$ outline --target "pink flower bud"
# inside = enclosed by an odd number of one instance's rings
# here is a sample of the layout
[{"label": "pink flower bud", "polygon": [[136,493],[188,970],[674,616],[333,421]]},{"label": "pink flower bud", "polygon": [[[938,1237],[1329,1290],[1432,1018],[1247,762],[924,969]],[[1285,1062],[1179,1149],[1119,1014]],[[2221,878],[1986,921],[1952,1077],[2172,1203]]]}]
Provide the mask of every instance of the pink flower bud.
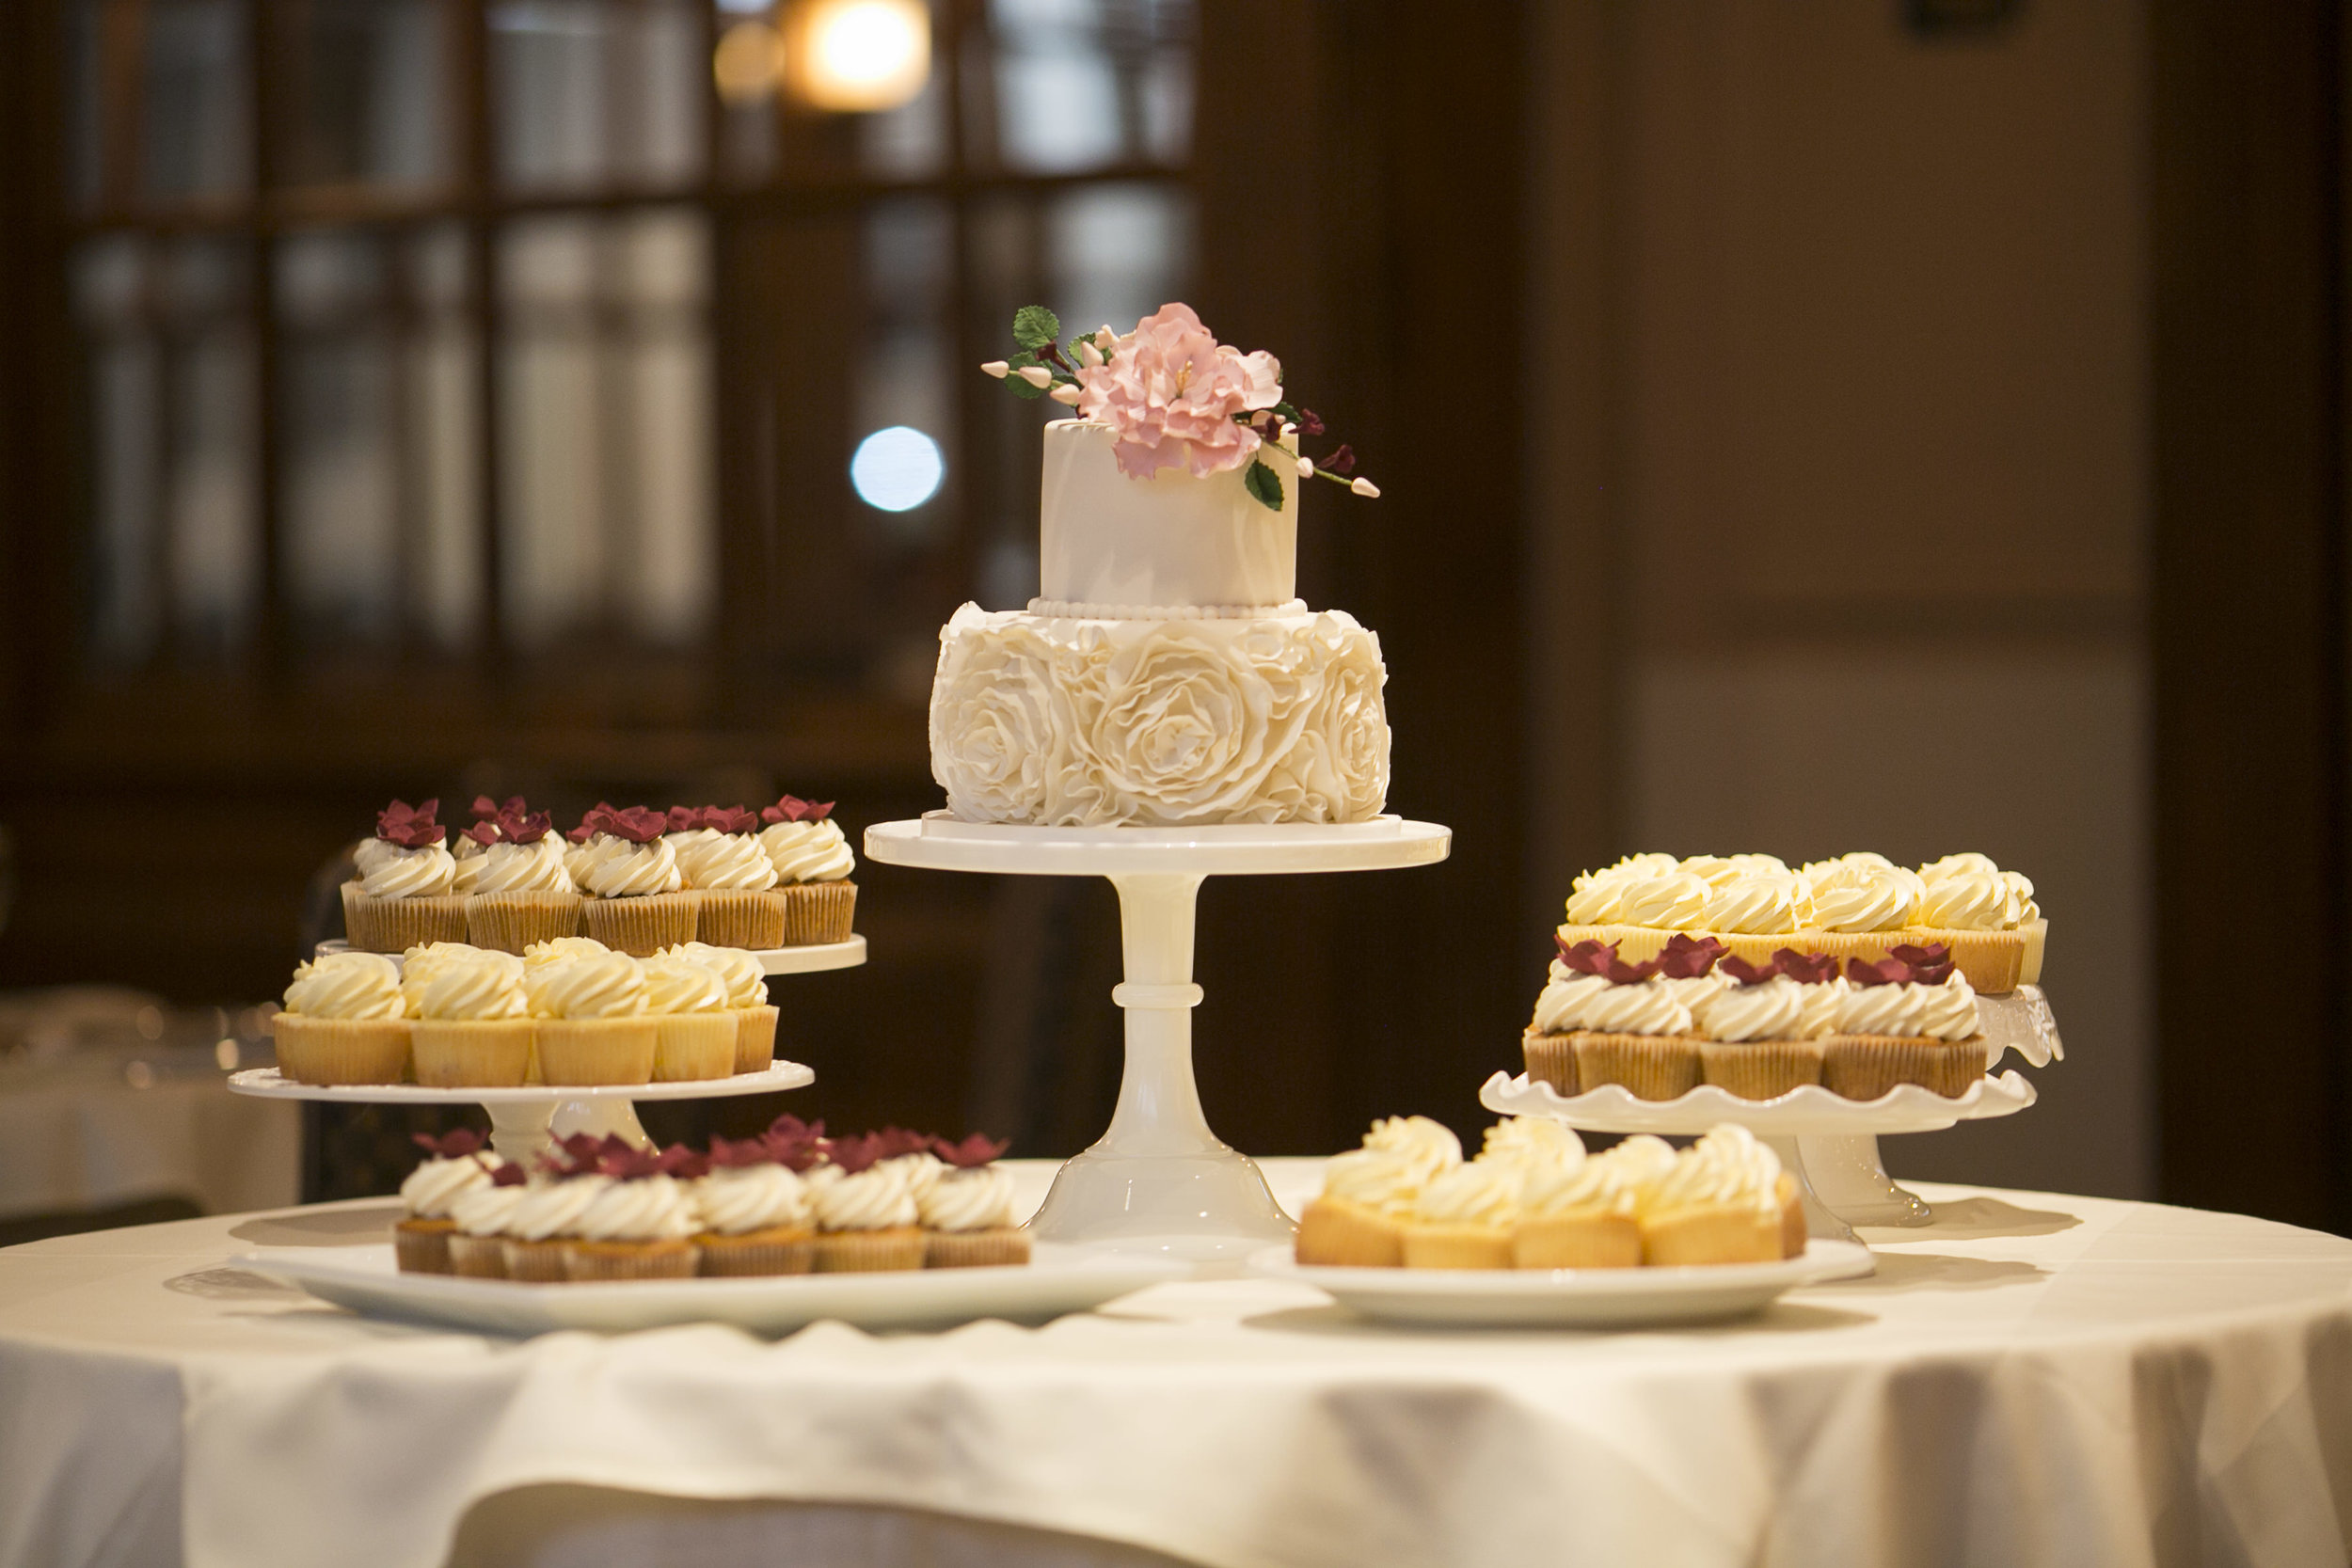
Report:
[{"label": "pink flower bud", "polygon": [[1380,491],[1369,479],[1360,477],[1354,480],[1349,486],[1352,492],[1359,496],[1375,499],[1379,497]]},{"label": "pink flower bud", "polygon": [[1313,477],[1315,469],[1312,461],[1304,457],[1296,459],[1296,470],[1299,477],[1305,479]]},{"label": "pink flower bud", "polygon": [[1002,380],[1008,375],[1009,369],[1008,362],[1000,359],[984,362],[979,368],[991,377]]},{"label": "pink flower bud", "polygon": [[1104,356],[1090,340],[1083,339],[1077,341],[1075,347],[1076,356],[1081,364],[1091,367],[1104,363]]},{"label": "pink flower bud", "polygon": [[1017,373],[1027,383],[1041,389],[1050,386],[1053,378],[1051,371],[1046,367],[1039,365],[1023,366]]},{"label": "pink flower bud", "polygon": [[1047,394],[1051,400],[1071,406],[1075,406],[1080,401],[1083,394],[1081,388],[1073,384],[1066,384],[1055,388]]}]

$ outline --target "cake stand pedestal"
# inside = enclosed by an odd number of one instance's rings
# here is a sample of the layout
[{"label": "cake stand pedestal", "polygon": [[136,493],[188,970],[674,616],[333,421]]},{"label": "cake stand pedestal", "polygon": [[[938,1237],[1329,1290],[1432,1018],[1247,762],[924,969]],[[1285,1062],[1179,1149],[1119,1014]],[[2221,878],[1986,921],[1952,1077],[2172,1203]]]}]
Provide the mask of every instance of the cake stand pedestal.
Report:
[{"label": "cake stand pedestal", "polygon": [[1227,826],[1188,829],[1059,829],[969,823],[934,812],[920,819],[873,825],[864,836],[866,858],[886,863],[960,872],[1106,877],[1120,897],[1124,980],[1111,995],[1124,1012],[1125,1066],[1111,1126],[1094,1146],[1065,1163],[1029,1228],[1041,1240],[1200,1260],[1237,1259],[1261,1247],[1291,1241],[1295,1225],[1274,1200],[1255,1163],[1214,1135],[1200,1107],[1191,1052],[1191,1011],[1204,995],[1192,977],[1197,892],[1206,877],[1375,870],[1434,863],[1450,852],[1450,829],[1387,816],[1363,824]]},{"label": "cake stand pedestal", "polygon": [[[342,1085],[306,1085],[282,1078],[276,1068],[248,1069],[230,1076],[231,1092],[260,1097],[343,1103],[482,1104],[492,1121],[491,1146],[506,1160],[524,1163],[573,1133],[614,1134],[642,1147],[651,1144],[634,1109],[638,1101],[712,1098],[790,1090],[814,1083],[814,1070],[800,1063],[779,1060],[763,1071],[713,1079],[618,1085],[528,1085],[516,1087],[436,1087],[412,1084]],[[841,942],[753,950],[768,976],[824,972],[864,965],[867,955],[866,938],[854,934]],[[331,939],[317,945],[319,955],[348,949],[341,939]],[[398,966],[400,955],[385,955]]]}]

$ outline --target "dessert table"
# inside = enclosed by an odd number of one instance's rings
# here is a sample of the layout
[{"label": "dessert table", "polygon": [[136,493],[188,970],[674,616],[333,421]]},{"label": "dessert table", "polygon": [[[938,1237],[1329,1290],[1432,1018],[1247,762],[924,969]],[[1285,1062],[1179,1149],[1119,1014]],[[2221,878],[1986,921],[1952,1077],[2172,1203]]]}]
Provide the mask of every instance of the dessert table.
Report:
[{"label": "dessert table", "polygon": [[[1054,1323],[877,1335],[822,1323],[775,1343],[708,1324],[609,1338],[574,1333],[511,1341],[360,1320],[234,1266],[245,1248],[366,1241],[396,1212],[380,1200],[57,1238],[0,1252],[0,1563],[355,1564],[728,1562],[1318,1565],[1601,1561],[2024,1564],[2343,1561],[2352,1525],[2352,1242],[2243,1217],[2074,1196],[1931,1185],[1932,1226],[1861,1232],[1879,1254],[1874,1276],[1798,1291],[1756,1319],[1706,1328],[1628,1333],[1407,1330],[1366,1323],[1299,1284],[1226,1275],[1163,1284]],[[1315,1161],[1264,1161],[1270,1186],[1294,1210],[1317,1184]],[[1013,1161],[1027,1204],[1041,1198],[1052,1164]]]}]

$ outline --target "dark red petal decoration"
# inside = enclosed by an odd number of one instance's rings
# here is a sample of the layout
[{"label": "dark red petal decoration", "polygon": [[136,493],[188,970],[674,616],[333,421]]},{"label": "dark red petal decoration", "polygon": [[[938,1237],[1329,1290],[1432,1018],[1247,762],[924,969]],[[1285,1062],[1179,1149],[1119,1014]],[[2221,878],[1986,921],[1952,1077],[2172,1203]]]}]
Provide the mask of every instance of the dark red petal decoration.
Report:
[{"label": "dark red petal decoration", "polygon": [[438,1138],[427,1133],[412,1133],[412,1140],[430,1154],[439,1159],[460,1159],[478,1153],[485,1144],[480,1133],[470,1129],[460,1127]]},{"label": "dark red petal decoration", "polygon": [[822,821],[832,813],[834,801],[813,802],[787,794],[780,797],[775,804],[763,808],[759,814],[762,821],[771,824],[782,822]]},{"label": "dark red petal decoration", "polygon": [[1707,974],[1729,949],[1716,938],[1694,939],[1684,933],[1677,933],[1671,937],[1658,959],[1658,972],[1671,978],[1697,978]]},{"label": "dark red petal decoration", "polygon": [[462,835],[486,848],[501,839],[501,827],[495,821],[479,821],[463,831]]},{"label": "dark red petal decoration", "polygon": [[533,844],[547,836],[551,830],[551,818],[547,812],[528,813],[502,811],[499,819],[499,830],[507,840],[519,844]]},{"label": "dark red petal decoration", "polygon": [[446,831],[434,820],[438,802],[436,797],[413,808],[395,799],[379,816],[376,837],[404,847],[419,848],[445,842]]},{"label": "dark red petal decoration", "polygon": [[1899,958],[1889,958],[1871,962],[1857,957],[1849,959],[1846,968],[1846,976],[1851,984],[1860,988],[1867,988],[1882,985],[1909,983],[1912,978],[1911,967]]},{"label": "dark red petal decoration", "polygon": [[1740,987],[1745,988],[1764,984],[1780,974],[1781,969],[1776,958],[1769,958],[1760,964],[1754,964],[1736,955],[1722,958],[1717,966],[1722,973],[1731,976]]},{"label": "dark red petal decoration", "polygon": [[491,1172],[491,1181],[494,1186],[510,1186],[526,1184],[529,1179],[528,1172],[521,1164],[510,1163],[500,1166]]},{"label": "dark red petal decoration", "polygon": [[887,1159],[931,1151],[937,1140],[933,1135],[891,1126],[870,1134],[882,1150],[881,1158]]},{"label": "dark red petal decoration", "polygon": [[991,1139],[984,1133],[975,1132],[959,1143],[950,1143],[944,1139],[933,1140],[932,1149],[945,1164],[957,1168],[974,1168],[987,1164],[1001,1156],[1009,1146],[1009,1141]]},{"label": "dark red petal decoration", "polygon": [[485,795],[479,795],[474,799],[470,810],[475,818],[492,818],[499,815],[500,807],[491,798]]},{"label": "dark red petal decoration", "polygon": [[867,1169],[885,1157],[879,1137],[870,1133],[834,1141],[830,1152],[832,1162],[847,1175],[853,1175]]},{"label": "dark red petal decoration", "polygon": [[1622,985],[1641,984],[1657,975],[1661,970],[1658,960],[1654,959],[1636,964],[1629,964],[1616,958],[1613,955],[1604,970],[1600,972],[1612,984]]},{"label": "dark red petal decoration", "polygon": [[1597,975],[1605,975],[1609,966],[1617,960],[1617,944],[1588,939],[1570,945],[1555,935],[1555,942],[1560,950],[1560,962],[1571,971]]},{"label": "dark red petal decoration", "polygon": [[666,813],[669,832],[681,832],[692,831],[703,826],[704,808],[673,805]]},{"label": "dark red petal decoration", "polygon": [[1824,984],[1837,977],[1838,964],[1831,956],[1821,953],[1801,954],[1789,947],[1782,947],[1773,953],[1772,960],[1781,973],[1802,984]]}]

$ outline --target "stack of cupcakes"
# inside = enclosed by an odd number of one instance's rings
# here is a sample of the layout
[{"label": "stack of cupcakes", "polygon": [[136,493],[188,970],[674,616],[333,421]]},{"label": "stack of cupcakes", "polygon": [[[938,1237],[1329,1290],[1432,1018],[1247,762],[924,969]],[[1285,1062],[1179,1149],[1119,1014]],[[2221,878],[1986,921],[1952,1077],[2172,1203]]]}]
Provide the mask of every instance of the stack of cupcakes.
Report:
[{"label": "stack of cupcakes", "polygon": [[851,935],[857,889],[850,878],[855,860],[841,828],[830,819],[834,803],[804,800],[787,794],[761,811],[759,842],[774,868],[784,906],[783,946],[810,945],[843,942]]}]

